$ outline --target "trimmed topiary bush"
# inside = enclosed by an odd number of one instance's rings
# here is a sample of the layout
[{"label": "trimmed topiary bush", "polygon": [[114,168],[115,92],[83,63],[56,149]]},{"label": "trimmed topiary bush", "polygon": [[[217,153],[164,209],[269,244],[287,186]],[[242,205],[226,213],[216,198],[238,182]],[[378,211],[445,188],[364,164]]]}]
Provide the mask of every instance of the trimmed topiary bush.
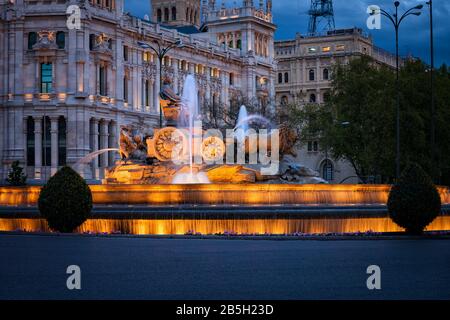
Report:
[{"label": "trimmed topiary bush", "polygon": [[418,164],[410,164],[404,171],[398,182],[393,186],[389,195],[388,204],[388,208],[390,216],[394,222],[403,228],[410,234],[422,234],[424,230],[441,212],[441,201],[439,193],[436,187],[433,183],[431,179],[423,169]]},{"label": "trimmed topiary bush", "polygon": [[40,194],[38,204],[41,215],[47,220],[49,227],[53,230],[66,233],[71,233],[88,219],[92,210],[92,195],[90,189],[84,180],[79,174],[69,167],[64,167],[53,176],[43,188]]}]

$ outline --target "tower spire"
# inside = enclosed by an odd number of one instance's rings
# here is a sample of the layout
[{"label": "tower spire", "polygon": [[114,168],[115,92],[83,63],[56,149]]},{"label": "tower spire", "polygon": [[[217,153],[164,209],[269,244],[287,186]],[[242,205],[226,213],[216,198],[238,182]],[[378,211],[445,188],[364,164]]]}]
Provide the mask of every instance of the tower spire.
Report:
[{"label": "tower spire", "polygon": [[311,7],[309,11],[310,20],[309,21],[308,33],[312,35],[316,34],[323,31],[328,31],[335,30],[335,25],[333,5],[333,0],[311,0]]}]

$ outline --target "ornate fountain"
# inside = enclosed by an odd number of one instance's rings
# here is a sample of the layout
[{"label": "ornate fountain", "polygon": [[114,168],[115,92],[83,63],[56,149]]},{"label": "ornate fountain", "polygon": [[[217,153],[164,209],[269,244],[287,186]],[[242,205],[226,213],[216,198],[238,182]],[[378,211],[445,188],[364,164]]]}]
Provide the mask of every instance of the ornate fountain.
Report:
[{"label": "ornate fountain", "polygon": [[[194,121],[200,119],[196,97],[195,79],[188,77],[185,82],[183,97],[177,96],[172,90],[169,85],[165,85],[160,95],[162,109],[166,123],[166,127],[148,130],[129,126],[122,126],[120,136],[119,147],[121,159],[117,162],[115,166],[107,170],[104,184],[155,184],[230,183],[266,183],[317,184],[326,182],[319,177],[318,173],[297,163],[295,159],[296,154],[294,148],[298,140],[296,132],[283,123],[277,130],[279,141],[278,171],[270,175],[261,175],[262,164],[225,164],[225,159],[227,152],[226,138],[215,136],[207,135],[201,126],[194,126]],[[233,138],[234,144],[244,143],[245,157],[247,160],[253,144],[250,138],[241,129],[240,134],[236,134]],[[270,134],[265,144],[267,155],[274,153]],[[193,159],[202,159],[194,163]]]}]

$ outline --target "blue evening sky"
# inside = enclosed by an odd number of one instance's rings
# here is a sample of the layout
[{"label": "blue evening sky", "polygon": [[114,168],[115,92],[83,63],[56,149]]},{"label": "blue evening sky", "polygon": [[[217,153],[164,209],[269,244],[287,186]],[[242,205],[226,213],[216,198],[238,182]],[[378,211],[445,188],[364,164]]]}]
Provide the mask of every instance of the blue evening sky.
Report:
[{"label": "blue evening sky", "polygon": [[[393,0],[334,0],[334,7],[336,27],[341,28],[361,27],[366,31],[373,35],[376,45],[391,52],[395,52],[395,37],[392,24],[383,16],[381,30],[368,30],[366,26],[367,15],[366,10],[369,5],[377,5],[388,11],[393,11]],[[429,48],[429,11],[425,1],[411,0],[402,0],[400,7],[400,12],[418,4],[425,4],[421,17],[411,16],[406,18],[402,23],[400,30],[400,54],[419,57],[428,62],[430,57]],[[273,0],[274,21],[277,26],[276,39],[285,39],[294,38],[297,32],[304,34],[307,32],[308,20],[307,14],[310,4],[310,0]],[[445,62],[450,65],[450,0],[434,0],[435,52],[436,64],[439,65]],[[125,9],[134,15],[141,17],[150,12],[150,0],[125,0]],[[224,0],[228,6],[235,2],[239,4],[242,0]],[[219,0],[215,2],[219,5],[223,2]],[[255,4],[259,4],[259,0],[254,0]]]}]

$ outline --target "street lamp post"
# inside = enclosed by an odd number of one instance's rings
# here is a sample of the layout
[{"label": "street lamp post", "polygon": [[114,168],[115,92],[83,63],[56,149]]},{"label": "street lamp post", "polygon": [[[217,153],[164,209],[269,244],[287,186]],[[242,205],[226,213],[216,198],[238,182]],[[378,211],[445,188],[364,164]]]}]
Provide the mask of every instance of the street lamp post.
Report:
[{"label": "street lamp post", "polygon": [[[407,10],[400,18],[398,14],[399,1],[394,1],[395,10],[395,14],[390,14],[386,11],[380,8],[380,14],[388,18],[393,24],[395,29],[396,43],[396,104],[396,176],[399,180],[400,174],[401,151],[400,148],[400,98],[399,75],[399,28],[403,20],[408,16],[413,15],[418,16],[422,13],[416,10],[421,10],[423,7],[423,5],[419,5]],[[371,13],[373,16],[376,12],[375,8]]]},{"label": "street lamp post", "polygon": [[431,69],[430,73],[431,107],[431,129],[430,140],[431,161],[432,167],[433,179],[436,179],[435,163],[436,159],[435,145],[436,141],[436,113],[435,106],[434,83],[434,45],[433,22],[433,4],[432,0],[428,0],[427,5],[429,6],[430,24],[430,51]]},{"label": "street lamp post", "polygon": [[[151,50],[157,55],[159,63],[159,70],[160,88],[161,92],[163,85],[163,78],[162,80],[163,72],[163,61],[168,52],[175,48],[180,48],[184,46],[181,40],[177,40],[177,41],[167,46],[163,46],[163,45],[160,41],[156,41],[156,48],[144,42],[138,41],[139,46],[144,49]],[[159,127],[162,128],[163,124],[163,119],[162,106],[160,102],[159,111]]]}]

